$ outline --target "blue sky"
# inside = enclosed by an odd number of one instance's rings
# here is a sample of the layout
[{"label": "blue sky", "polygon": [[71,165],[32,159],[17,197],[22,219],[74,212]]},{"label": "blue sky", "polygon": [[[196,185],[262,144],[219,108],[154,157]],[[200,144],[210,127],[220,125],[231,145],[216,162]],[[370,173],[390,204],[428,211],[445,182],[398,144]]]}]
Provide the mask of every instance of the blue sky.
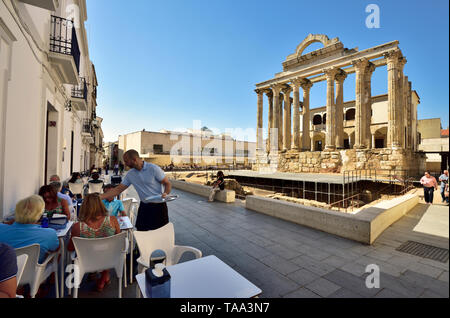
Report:
[{"label": "blue sky", "polygon": [[[282,70],[281,64],[286,58],[309,33],[326,35],[330,38],[338,37],[348,49],[357,47],[361,50],[395,40],[400,41],[399,46],[408,61],[404,70],[421,100],[418,110],[419,119],[441,117],[443,129],[448,126],[449,86],[449,5],[447,0],[415,1],[371,1],[229,0],[87,0],[88,12],[87,26],[91,60],[95,63],[98,80],[98,115],[104,118],[102,126],[106,141],[116,141],[119,135],[144,129],[149,130],[192,128],[193,120],[201,120],[202,124],[223,131],[228,128],[256,128],[256,99],[255,84],[269,79]],[[387,71],[383,66],[375,71],[372,78],[372,95],[387,93]],[[372,3],[380,7],[380,29],[366,28],[366,6]],[[317,83],[311,89],[311,108],[322,106],[326,103],[326,83]],[[348,77],[344,86],[344,101],[354,100],[354,74]],[[306,52],[320,48],[321,44],[313,44]],[[264,126],[268,119],[265,111]]]}]

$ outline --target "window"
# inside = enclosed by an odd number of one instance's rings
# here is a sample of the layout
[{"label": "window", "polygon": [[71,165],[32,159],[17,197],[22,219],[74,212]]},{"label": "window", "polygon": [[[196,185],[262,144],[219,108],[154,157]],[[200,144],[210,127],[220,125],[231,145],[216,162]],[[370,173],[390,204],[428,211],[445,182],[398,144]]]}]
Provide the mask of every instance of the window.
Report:
[{"label": "window", "polygon": [[163,145],[155,144],[153,146],[153,151],[155,154],[162,153],[163,151]]},{"label": "window", "polygon": [[319,115],[315,115],[313,118],[313,125],[318,125],[322,124],[322,119],[321,115],[317,114]]},{"label": "window", "polygon": [[349,121],[350,120],[355,120],[355,109],[353,108],[348,110],[347,110],[345,114],[345,120]]}]

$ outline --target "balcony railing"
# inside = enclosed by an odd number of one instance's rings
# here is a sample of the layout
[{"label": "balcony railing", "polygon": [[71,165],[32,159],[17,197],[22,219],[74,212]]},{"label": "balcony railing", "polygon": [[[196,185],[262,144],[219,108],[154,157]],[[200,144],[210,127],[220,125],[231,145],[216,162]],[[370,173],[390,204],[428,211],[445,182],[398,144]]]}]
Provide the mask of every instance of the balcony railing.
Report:
[{"label": "balcony railing", "polygon": [[75,86],[76,85],[72,86],[72,90],[71,95],[73,98],[78,98],[86,100],[87,103],[87,86],[85,78],[81,77],[80,78],[80,84]]},{"label": "balcony railing", "polygon": [[84,119],[83,122],[83,128],[82,132],[86,134],[89,134],[93,136],[93,128],[90,119]]},{"label": "balcony railing", "polygon": [[67,55],[72,55],[74,59],[77,70],[79,73],[80,67],[80,51],[75,29],[74,22],[63,18],[51,15],[50,51]]}]

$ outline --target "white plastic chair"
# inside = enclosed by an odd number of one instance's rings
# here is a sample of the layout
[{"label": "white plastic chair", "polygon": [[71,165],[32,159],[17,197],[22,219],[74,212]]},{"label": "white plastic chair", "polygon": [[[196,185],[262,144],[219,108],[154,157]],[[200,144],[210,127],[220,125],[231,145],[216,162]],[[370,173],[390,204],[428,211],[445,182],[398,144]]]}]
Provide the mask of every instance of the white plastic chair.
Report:
[{"label": "white plastic chair", "polygon": [[74,265],[79,271],[75,274],[74,293],[73,297],[77,299],[79,285],[85,273],[96,272],[114,268],[114,269],[119,280],[119,293],[118,297],[122,298],[122,278],[124,275],[124,265],[126,258],[126,253],[129,245],[126,232],[121,233],[107,238],[95,238],[97,239],[87,238],[73,237],[73,242],[77,256],[74,260]]},{"label": "white plastic chair", "polygon": [[150,257],[155,250],[162,250],[166,256],[166,266],[177,264],[182,256],[185,252],[193,252],[196,258],[202,258],[202,252],[194,247],[186,246],[181,246],[175,245],[175,236],[173,223],[168,223],[168,224],[156,230],[144,231],[134,231],[133,233],[140,252],[140,256],[137,260],[139,267],[138,273],[141,273],[150,266],[149,263]]},{"label": "white plastic chair", "polygon": [[17,257],[18,256],[25,254],[28,256],[20,281],[20,285],[30,284],[30,294],[31,298],[35,298],[35,296],[41,284],[53,273],[55,273],[55,286],[56,298],[59,298],[58,279],[58,263],[57,258],[58,252],[54,252],[49,255],[42,264],[38,264],[40,249],[40,244],[34,244],[32,245],[15,249]]},{"label": "white plastic chair", "polygon": [[95,183],[89,182],[88,184],[89,190],[89,194],[96,193],[102,193],[103,187],[103,183]]},{"label": "white plastic chair", "polygon": [[17,257],[17,267],[18,269],[16,277],[17,282],[17,286],[19,286],[22,275],[25,268],[26,263],[28,258],[28,255],[26,254],[22,254],[18,256]]},{"label": "white plastic chair", "polygon": [[81,194],[79,195],[83,196],[83,190],[84,184],[82,183],[68,183],[70,191],[75,195]]}]

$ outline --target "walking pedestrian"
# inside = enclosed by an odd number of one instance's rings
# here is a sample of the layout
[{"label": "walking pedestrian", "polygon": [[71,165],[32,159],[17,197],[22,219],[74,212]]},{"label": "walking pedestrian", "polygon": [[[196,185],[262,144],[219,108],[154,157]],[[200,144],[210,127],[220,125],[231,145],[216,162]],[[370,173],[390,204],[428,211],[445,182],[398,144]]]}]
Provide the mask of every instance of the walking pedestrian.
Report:
[{"label": "walking pedestrian", "polygon": [[442,199],[442,203],[445,202],[449,203],[448,199],[449,198],[445,196],[445,190],[446,186],[448,183],[448,178],[449,178],[448,174],[448,170],[444,170],[443,174],[439,177],[439,181],[441,182],[440,187],[440,191]]},{"label": "walking pedestrian", "polygon": [[433,194],[434,190],[437,190],[437,182],[434,176],[431,176],[427,170],[424,174],[424,176],[420,179],[420,183],[424,186],[424,198],[426,203],[428,204],[432,204],[433,202]]}]

